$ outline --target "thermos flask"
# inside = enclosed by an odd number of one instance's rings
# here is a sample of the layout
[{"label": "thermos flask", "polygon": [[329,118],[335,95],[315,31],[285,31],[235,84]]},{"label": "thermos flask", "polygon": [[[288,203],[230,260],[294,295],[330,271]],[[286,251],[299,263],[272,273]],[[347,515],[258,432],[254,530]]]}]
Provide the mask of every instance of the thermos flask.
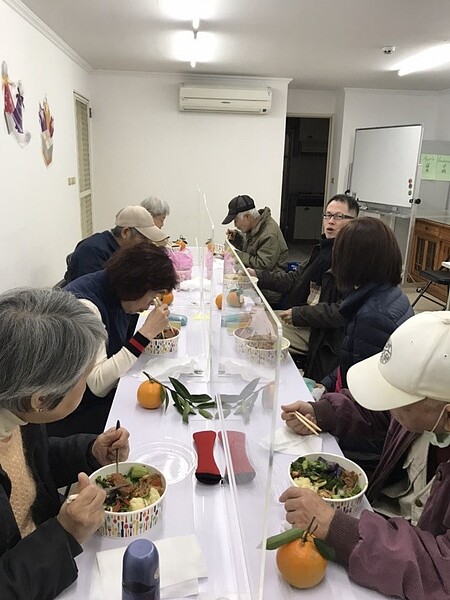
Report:
[{"label": "thermos flask", "polygon": [[151,541],[144,539],[140,539],[129,544],[123,556],[122,573],[122,600],[160,600],[159,558],[157,547]]}]

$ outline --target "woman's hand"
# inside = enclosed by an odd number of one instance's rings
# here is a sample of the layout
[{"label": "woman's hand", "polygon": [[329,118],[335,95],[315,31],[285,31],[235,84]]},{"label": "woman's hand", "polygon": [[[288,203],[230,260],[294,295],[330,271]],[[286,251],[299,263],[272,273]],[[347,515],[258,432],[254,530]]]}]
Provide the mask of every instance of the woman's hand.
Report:
[{"label": "woman's hand", "polygon": [[285,421],[287,426],[300,435],[312,435],[312,432],[301,423],[297,418],[294,413],[296,411],[308,417],[313,423],[317,424],[317,422],[314,410],[310,403],[298,401],[289,405],[285,405],[281,406],[282,411],[281,418]]},{"label": "woman's hand", "polygon": [[288,309],[279,313],[279,317],[283,322],[287,324],[292,325],[292,309]]},{"label": "woman's hand", "polygon": [[87,539],[102,525],[104,517],[104,511],[103,504],[106,498],[106,493],[101,487],[89,482],[88,476],[84,473],[79,473],[78,478],[79,486],[78,484],[79,493],[77,498],[70,503],[65,502],[62,506],[58,515],[57,519],[63,528],[75,538],[80,545]]},{"label": "woman's hand", "polygon": [[170,314],[168,306],[165,302],[154,308],[147,317],[139,332],[147,338],[149,339],[153,339],[168,326],[169,322],[168,318]]},{"label": "woman's hand", "polygon": [[[325,539],[328,533],[330,525],[336,511],[332,508],[313,491],[296,487],[290,487],[283,493],[279,499],[284,504],[286,512],[286,520],[295,527],[302,529],[306,529],[315,516],[315,520],[313,526],[312,531],[318,538]],[[315,525],[317,525],[317,529],[313,530]]]},{"label": "woman's hand", "polygon": [[115,462],[116,456],[116,450],[118,450],[118,457],[119,461],[126,461],[129,455],[129,433],[125,428],[121,427],[118,430],[112,427],[97,437],[92,447],[92,453],[99,463],[103,466]]}]

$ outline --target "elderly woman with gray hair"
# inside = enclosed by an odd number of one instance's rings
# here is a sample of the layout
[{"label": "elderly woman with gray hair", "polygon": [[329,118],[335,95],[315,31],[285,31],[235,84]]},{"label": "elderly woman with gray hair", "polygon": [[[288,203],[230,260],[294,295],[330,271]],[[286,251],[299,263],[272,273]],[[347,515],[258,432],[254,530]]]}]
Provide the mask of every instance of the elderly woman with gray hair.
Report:
[{"label": "elderly woman with gray hair", "polygon": [[[47,438],[45,424],[59,420],[73,411],[81,400],[86,384],[86,380],[100,345],[106,340],[104,327],[91,311],[73,296],[61,291],[26,289],[15,289],[0,295],[0,383],[0,598],[20,600],[52,600],[77,578],[75,557],[82,552],[81,544],[96,531],[103,519],[105,492],[99,487],[90,483],[87,475],[103,465],[113,462],[117,450],[121,461],[128,457],[128,432],[124,429],[110,429],[98,436],[85,434],[62,438]],[[61,503],[57,488],[78,480],[79,496],[71,503]]]},{"label": "elderly woman with gray hair", "polygon": [[141,206],[145,208],[149,212],[153,218],[155,225],[161,229],[163,228],[164,222],[166,218],[170,213],[170,209],[169,205],[166,201],[162,200],[157,197],[152,195],[145,199],[141,202]]}]

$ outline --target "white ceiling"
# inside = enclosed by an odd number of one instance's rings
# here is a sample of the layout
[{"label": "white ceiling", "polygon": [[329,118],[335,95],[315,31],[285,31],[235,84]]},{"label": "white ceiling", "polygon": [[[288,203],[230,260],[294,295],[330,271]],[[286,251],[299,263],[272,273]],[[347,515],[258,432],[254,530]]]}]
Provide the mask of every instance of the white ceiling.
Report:
[{"label": "white ceiling", "polygon": [[[230,75],[292,78],[291,87],[306,89],[335,89],[345,87],[427,90],[450,89],[450,66],[400,78],[394,70],[397,64],[417,51],[450,40],[450,0],[197,0],[201,19],[199,38],[209,42],[211,56],[207,62],[200,62],[195,70],[191,69],[187,55],[183,62],[177,54],[177,42],[183,38],[191,39],[194,0],[22,0],[25,4],[53,30],[94,69],[175,73],[189,72]],[[391,55],[383,54],[381,47],[395,45],[398,51]]]}]

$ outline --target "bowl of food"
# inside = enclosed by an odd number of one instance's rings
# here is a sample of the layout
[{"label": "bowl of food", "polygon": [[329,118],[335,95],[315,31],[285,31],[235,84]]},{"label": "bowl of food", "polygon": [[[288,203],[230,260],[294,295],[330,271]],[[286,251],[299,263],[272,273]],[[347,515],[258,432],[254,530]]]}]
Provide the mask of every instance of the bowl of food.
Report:
[{"label": "bowl of food", "polygon": [[169,354],[177,351],[178,347],[178,342],[180,334],[180,328],[173,325],[165,329],[153,339],[151,339],[145,350],[145,352],[155,355]]},{"label": "bowl of food", "polygon": [[360,505],[368,486],[368,480],[366,474],[357,464],[342,456],[320,452],[307,454],[299,457],[289,465],[289,476],[293,485],[314,491],[335,509],[340,509],[347,513],[354,513]]},{"label": "bowl of food", "polygon": [[[235,340],[235,346],[238,351],[248,356],[254,362],[264,365],[270,365],[275,363],[276,359],[276,337],[270,334],[258,334],[252,327],[242,327],[236,329],[233,333]],[[283,337],[281,341],[281,347],[280,360],[284,360],[287,357],[290,344],[289,340]]]},{"label": "bowl of food", "polygon": [[226,273],[223,277],[223,286],[226,291],[232,288],[238,287],[243,290],[253,289],[252,283],[253,284],[257,285],[258,279],[256,276],[248,276],[243,273]]},{"label": "bowl of food", "polygon": [[120,472],[116,473],[116,463],[107,465],[99,469],[90,475],[90,480],[106,489],[116,486],[124,486],[107,495],[104,505],[105,511],[105,520],[98,531],[102,536],[117,538],[127,538],[142,534],[155,526],[161,517],[163,504],[167,489],[167,482],[162,472],[153,466],[136,462],[121,462],[117,465]]}]

